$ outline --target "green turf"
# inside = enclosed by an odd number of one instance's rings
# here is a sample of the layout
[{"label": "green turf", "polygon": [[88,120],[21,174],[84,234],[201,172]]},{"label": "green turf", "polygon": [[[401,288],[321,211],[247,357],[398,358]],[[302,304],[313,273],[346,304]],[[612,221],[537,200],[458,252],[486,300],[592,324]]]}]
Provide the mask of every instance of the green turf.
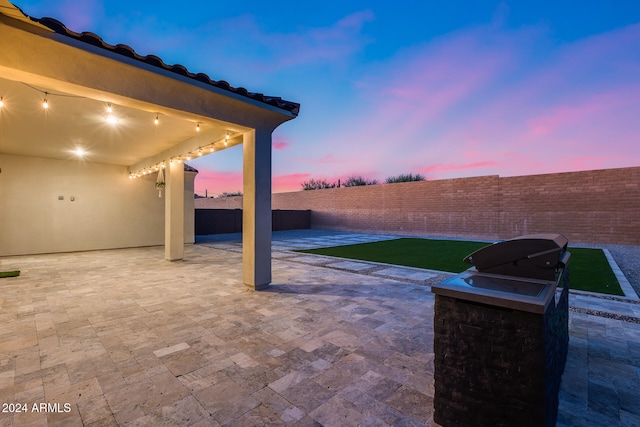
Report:
[{"label": "green turf", "polygon": [[302,252],[392,264],[443,271],[460,272],[472,266],[461,261],[465,256],[478,249],[487,245],[486,243],[464,241],[432,240],[416,238],[402,238],[398,239],[360,244],[323,248],[301,251]]},{"label": "green turf", "polygon": [[20,271],[9,271],[5,272],[0,272],[0,278],[16,277],[20,275]]},{"label": "green turf", "polygon": [[[461,260],[474,251],[487,245],[487,243],[467,241],[422,239],[418,238],[402,238],[398,239],[368,243],[297,251],[300,252],[399,265],[458,273],[472,266]],[[570,266],[571,288],[587,291],[617,295],[624,295],[601,249],[582,249],[570,248],[571,256]]]},{"label": "green turf", "polygon": [[615,275],[611,269],[602,249],[571,248],[570,246],[569,251],[571,253],[570,266],[570,288],[592,292],[623,296],[624,294]]}]

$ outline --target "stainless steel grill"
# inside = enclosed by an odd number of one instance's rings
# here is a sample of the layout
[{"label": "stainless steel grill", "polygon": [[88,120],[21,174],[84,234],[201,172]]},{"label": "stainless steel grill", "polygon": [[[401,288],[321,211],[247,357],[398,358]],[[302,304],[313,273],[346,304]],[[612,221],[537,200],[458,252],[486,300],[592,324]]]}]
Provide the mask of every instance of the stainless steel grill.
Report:
[{"label": "stainless steel grill", "polygon": [[571,255],[567,250],[568,239],[561,234],[549,234],[535,234],[522,236],[490,245],[476,251],[464,258],[465,262],[474,265],[478,272],[492,274],[555,281],[559,272],[566,266]]}]

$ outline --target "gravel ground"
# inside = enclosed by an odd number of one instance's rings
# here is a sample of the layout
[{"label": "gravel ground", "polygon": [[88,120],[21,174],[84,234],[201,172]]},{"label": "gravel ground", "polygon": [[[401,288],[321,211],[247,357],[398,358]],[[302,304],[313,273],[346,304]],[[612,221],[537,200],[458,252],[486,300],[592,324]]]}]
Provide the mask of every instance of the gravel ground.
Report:
[{"label": "gravel ground", "polygon": [[637,294],[640,295],[640,246],[622,245],[602,245],[602,247],[608,249],[618,265]]},{"label": "gravel ground", "polygon": [[585,244],[577,243],[572,246],[578,247],[593,248],[608,249],[614,259],[636,293],[640,296],[640,246],[611,244]]}]

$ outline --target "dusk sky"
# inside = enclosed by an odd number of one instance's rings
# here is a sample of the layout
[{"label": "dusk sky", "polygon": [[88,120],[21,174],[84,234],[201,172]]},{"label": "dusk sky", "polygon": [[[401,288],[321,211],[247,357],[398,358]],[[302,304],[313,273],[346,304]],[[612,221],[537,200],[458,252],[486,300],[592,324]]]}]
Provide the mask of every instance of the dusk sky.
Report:
[{"label": "dusk sky", "polygon": [[[301,103],[299,117],[280,126],[273,135],[273,192],[298,191],[302,182],[312,178],[334,180],[356,174],[381,181],[394,174],[419,173],[433,179],[497,174],[507,176],[633,166],[640,166],[640,1],[587,0],[577,1],[339,1],[305,2],[231,1],[45,1],[15,0],[15,4],[34,17],[55,17],[73,31],[93,31],[110,44],[127,43],[141,55],[156,54],[168,64],[180,63],[194,73],[201,72],[235,86]],[[242,190],[242,145],[189,162],[200,171],[196,180],[196,193],[209,195]]]}]

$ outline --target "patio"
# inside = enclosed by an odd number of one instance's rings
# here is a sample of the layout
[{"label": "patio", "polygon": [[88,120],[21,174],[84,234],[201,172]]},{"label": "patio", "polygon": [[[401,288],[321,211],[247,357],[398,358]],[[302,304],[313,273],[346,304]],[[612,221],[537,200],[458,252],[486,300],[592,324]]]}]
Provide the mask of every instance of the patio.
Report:
[{"label": "patio", "polygon": [[[282,242],[274,241],[273,285],[261,293],[250,290],[242,283],[241,250],[239,243],[218,242],[185,246],[185,261],[164,262],[162,247],[1,258],[1,266],[20,268],[21,277],[0,280],[0,343],[0,403],[27,403],[27,413],[0,413],[0,425],[231,425],[431,425],[433,409],[432,296],[427,285],[445,277],[436,273],[397,269],[384,273],[384,268],[315,258],[291,252]],[[622,320],[587,314],[579,306],[570,313],[570,354],[562,382],[558,425],[640,425],[640,304],[607,300],[607,305],[630,313]],[[50,403],[49,413],[32,411],[33,404]],[[292,238],[290,245],[303,246],[305,240]],[[352,234],[350,240],[364,239]]]}]

